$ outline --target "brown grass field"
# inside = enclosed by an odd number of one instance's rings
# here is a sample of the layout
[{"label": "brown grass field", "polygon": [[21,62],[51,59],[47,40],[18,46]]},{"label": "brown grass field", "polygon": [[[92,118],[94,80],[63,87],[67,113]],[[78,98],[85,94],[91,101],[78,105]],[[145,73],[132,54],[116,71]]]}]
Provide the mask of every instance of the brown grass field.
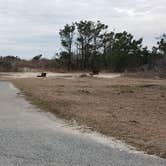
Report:
[{"label": "brown grass field", "polygon": [[68,120],[76,120],[78,124],[87,126],[94,130],[106,135],[111,136],[124,141],[129,144],[134,146],[139,150],[143,150],[150,154],[156,154],[162,157],[166,158],[166,80],[158,80],[123,77],[112,79],[86,78],[69,79],[61,78],[55,78],[36,78],[16,79],[12,81],[18,88],[22,90],[31,101],[47,111],[51,111],[58,117]]}]

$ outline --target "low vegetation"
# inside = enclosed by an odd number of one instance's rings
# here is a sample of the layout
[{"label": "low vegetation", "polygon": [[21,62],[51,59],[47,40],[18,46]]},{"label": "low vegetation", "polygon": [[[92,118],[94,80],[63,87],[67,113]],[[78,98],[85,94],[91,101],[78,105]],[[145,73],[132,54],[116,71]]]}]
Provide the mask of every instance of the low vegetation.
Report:
[{"label": "low vegetation", "polygon": [[94,130],[102,133],[106,135],[115,137],[137,147],[139,150],[143,150],[150,154],[156,154],[162,157],[166,158],[166,84],[166,80],[139,79],[124,77],[113,79],[106,79],[88,78],[87,77],[74,79],[62,78],[30,79],[19,79],[13,80],[13,83],[24,92],[29,99],[34,103],[38,105],[45,110],[51,111],[61,118],[69,120],[76,120],[79,124],[87,126]]}]

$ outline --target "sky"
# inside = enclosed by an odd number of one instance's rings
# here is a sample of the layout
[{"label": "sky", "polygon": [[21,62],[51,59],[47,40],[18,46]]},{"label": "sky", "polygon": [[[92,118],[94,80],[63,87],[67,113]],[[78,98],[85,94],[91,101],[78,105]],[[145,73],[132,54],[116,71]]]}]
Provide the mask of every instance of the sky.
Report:
[{"label": "sky", "polygon": [[143,37],[144,39],[144,45],[150,48],[156,44],[156,38],[166,31],[166,0],[0,0],[0,56],[4,56],[9,55],[18,56],[22,58],[29,59],[36,55],[41,54],[48,58],[52,58],[55,54],[61,50],[59,34],[59,30],[67,23],[69,24],[76,21],[85,20],[90,20],[95,21],[99,20],[108,25],[111,30],[115,29],[117,32],[126,30],[134,35],[136,39]]}]

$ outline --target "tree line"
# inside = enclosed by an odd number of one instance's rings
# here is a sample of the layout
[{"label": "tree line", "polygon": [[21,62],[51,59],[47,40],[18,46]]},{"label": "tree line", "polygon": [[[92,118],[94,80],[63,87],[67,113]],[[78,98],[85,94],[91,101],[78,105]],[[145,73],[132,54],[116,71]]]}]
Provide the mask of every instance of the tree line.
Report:
[{"label": "tree line", "polygon": [[57,54],[58,58],[56,59],[58,63],[61,67],[67,68],[69,70],[97,70],[95,71],[104,70],[111,70],[117,72],[122,72],[126,70],[133,70],[137,69],[142,66],[146,65],[148,69],[152,68],[157,60],[162,58],[162,57],[166,56],[166,34],[164,34],[158,38],[157,46],[155,46],[150,50],[146,47],[143,46],[143,38],[135,39],[133,35],[125,31],[116,33],[115,31],[109,31],[107,25],[99,21],[95,22],[91,21],[85,21],[87,20],[74,23],[70,24],[72,25],[67,24],[61,29],[59,33],[63,49],[64,50]]}]

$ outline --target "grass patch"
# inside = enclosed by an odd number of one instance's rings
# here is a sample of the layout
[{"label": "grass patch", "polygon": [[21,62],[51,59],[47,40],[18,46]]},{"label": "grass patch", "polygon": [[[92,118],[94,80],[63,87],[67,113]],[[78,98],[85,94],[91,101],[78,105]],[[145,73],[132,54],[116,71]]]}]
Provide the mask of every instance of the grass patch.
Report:
[{"label": "grass patch", "polygon": [[78,124],[84,125],[103,134],[120,139],[134,146],[151,154],[156,154],[162,157],[166,158],[166,109],[166,80],[156,80],[138,79],[123,77],[122,78],[110,79],[79,78],[70,80],[64,79],[46,78],[48,79],[21,79],[13,80],[13,83],[24,92],[28,100],[45,110],[53,113],[59,117],[68,120],[76,120]]}]

